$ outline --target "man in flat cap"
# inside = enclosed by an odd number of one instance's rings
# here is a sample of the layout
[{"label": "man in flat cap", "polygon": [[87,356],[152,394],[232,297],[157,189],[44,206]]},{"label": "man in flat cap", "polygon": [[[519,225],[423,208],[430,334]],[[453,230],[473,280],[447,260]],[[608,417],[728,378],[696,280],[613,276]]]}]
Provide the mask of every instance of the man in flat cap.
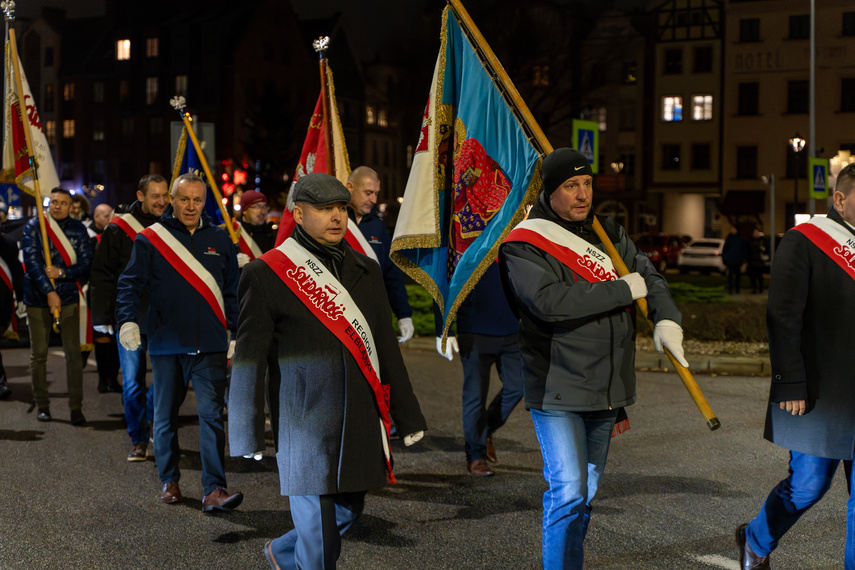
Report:
[{"label": "man in flat cap", "polygon": [[635,299],[647,298],[650,319],[655,323],[654,342],[660,353],[663,345],[683,364],[681,316],[670,296],[667,284],[627,236],[625,230],[611,218],[600,218],[605,231],[631,273],[619,278],[592,224],[592,168],[584,156],[571,148],[560,148],[548,155],[543,163],[543,189],[527,220],[517,225],[500,248],[500,270],[506,294],[520,321],[520,344],[526,408],[530,410],[544,460],[544,476],[550,486],[544,495],[542,552],[544,569],[581,569],[583,564],[583,542],[599,481],[605,466],[611,436],[620,411],[636,401],[634,368],[635,326],[629,309]]},{"label": "man in flat cap", "polygon": [[[412,389],[392,326],[380,268],[376,262],[346,246],[347,207],[352,197],[344,185],[332,176],[316,173],[299,178],[294,189],[296,225],[289,239],[243,268],[238,291],[240,310],[230,390],[230,453],[235,456],[257,454],[265,449],[265,397],[269,398],[271,422],[282,494],[288,496],[294,530],[266,544],[263,551],[272,568],[333,568],[341,550],[340,537],[361,514],[367,490],[393,481],[389,436],[390,420],[395,422],[407,446],[420,440],[427,425]],[[269,369],[269,383],[264,382],[271,359],[279,364]]]},{"label": "man in flat cap", "polygon": [[276,232],[271,223],[266,221],[268,210],[268,199],[263,193],[253,190],[242,192],[240,199],[240,220],[235,220],[235,224],[238,231],[240,248],[242,253],[248,256],[249,261],[255,260],[261,255],[274,247]]}]

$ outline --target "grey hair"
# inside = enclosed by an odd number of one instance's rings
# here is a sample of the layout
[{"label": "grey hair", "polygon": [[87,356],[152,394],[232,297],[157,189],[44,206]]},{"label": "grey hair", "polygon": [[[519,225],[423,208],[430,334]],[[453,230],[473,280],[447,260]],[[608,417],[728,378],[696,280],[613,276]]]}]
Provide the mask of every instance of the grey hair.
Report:
[{"label": "grey hair", "polygon": [[844,196],[848,196],[848,195],[855,185],[855,163],[851,163],[838,173],[835,189],[836,192],[841,192]]},{"label": "grey hair", "polygon": [[180,183],[200,183],[204,186],[206,186],[204,180],[199,176],[193,173],[188,172],[181,175],[176,178],[173,182],[170,193],[170,196],[174,198],[176,194],[178,187]]}]

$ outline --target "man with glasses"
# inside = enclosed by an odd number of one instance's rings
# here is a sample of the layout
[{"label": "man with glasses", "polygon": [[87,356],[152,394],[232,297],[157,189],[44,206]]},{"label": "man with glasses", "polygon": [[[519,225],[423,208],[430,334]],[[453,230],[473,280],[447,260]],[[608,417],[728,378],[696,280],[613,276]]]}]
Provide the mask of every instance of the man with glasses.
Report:
[{"label": "man with glasses", "polygon": [[276,232],[272,224],[266,221],[268,210],[268,204],[267,197],[259,191],[250,190],[243,193],[240,198],[240,220],[236,224],[239,235],[241,253],[249,257],[244,259],[239,255],[239,260],[241,267],[274,247]]}]

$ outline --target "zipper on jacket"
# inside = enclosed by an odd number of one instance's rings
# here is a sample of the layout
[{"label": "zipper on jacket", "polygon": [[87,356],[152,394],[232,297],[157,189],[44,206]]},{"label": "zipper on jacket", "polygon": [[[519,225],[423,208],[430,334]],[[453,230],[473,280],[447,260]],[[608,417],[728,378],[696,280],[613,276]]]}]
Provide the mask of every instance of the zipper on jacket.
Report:
[{"label": "zipper on jacket", "polygon": [[[199,299],[199,295],[194,295],[195,299],[196,313],[196,354],[200,354],[200,322]],[[194,258],[197,258],[195,246],[194,233],[190,233],[191,243],[191,247]],[[197,230],[199,229],[197,226]]]}]

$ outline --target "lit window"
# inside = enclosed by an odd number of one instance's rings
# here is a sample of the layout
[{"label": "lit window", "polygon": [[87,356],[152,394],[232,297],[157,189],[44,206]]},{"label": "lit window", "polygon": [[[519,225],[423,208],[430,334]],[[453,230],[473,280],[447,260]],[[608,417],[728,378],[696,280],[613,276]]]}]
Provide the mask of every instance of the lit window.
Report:
[{"label": "lit window", "polygon": [[75,122],[72,118],[72,120],[63,120],[63,138],[67,139],[75,137]]},{"label": "lit window", "polygon": [[713,99],[712,95],[693,95],[692,100],[692,119],[696,121],[704,121],[712,119],[712,113]]},{"label": "lit window", "polygon": [[662,119],[669,122],[682,120],[682,97],[676,96],[666,96],[662,98]]},{"label": "lit window", "polygon": [[131,47],[131,43],[129,39],[123,39],[116,42],[116,59],[119,61],[130,60]]},{"label": "lit window", "polygon": [[158,93],[158,77],[150,77],[146,79],[146,104],[150,105],[155,103],[157,99]]},{"label": "lit window", "polygon": [[150,58],[154,58],[159,56],[159,38],[155,37],[156,38],[147,38],[146,43],[146,56]]},{"label": "lit window", "polygon": [[386,111],[384,110],[380,110],[378,114],[377,124],[381,127],[386,127],[388,126],[387,115]]},{"label": "lit window", "polygon": [[177,75],[175,81],[175,94],[179,96],[187,96],[188,80],[188,75]]},{"label": "lit window", "polygon": [[100,120],[94,122],[93,129],[93,136],[92,134],[93,141],[104,141],[105,139],[104,122]]},{"label": "lit window", "polygon": [[607,127],[607,109],[604,105],[603,107],[596,108],[594,112],[594,117],[598,124],[600,132],[605,132]]},{"label": "lit window", "polygon": [[374,107],[369,105],[370,106],[366,106],[366,122],[369,126],[375,124],[375,111]]},{"label": "lit window", "polygon": [[44,122],[45,130],[45,134],[49,145],[54,145],[56,140],[56,121],[52,120],[49,120]]},{"label": "lit window", "polygon": [[63,87],[63,97],[65,101],[70,101],[74,99],[74,83],[66,83]]}]

